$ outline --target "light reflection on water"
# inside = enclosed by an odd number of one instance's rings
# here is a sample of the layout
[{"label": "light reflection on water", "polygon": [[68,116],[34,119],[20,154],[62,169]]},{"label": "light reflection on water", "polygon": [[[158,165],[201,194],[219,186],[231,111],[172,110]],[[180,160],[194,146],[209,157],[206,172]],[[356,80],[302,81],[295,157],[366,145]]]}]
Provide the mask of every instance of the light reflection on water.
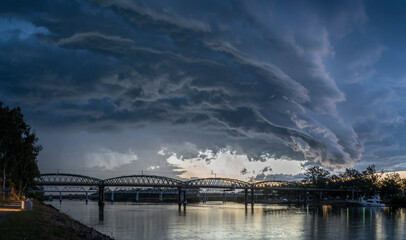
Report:
[{"label": "light reflection on water", "polygon": [[186,213],[179,212],[176,204],[151,205],[147,204],[119,203],[110,204],[106,203],[104,210],[100,212],[96,202],[85,203],[80,201],[63,201],[61,205],[59,202],[46,202],[68,214],[77,220],[117,239],[287,239],[291,240],[296,239],[406,239],[406,209],[402,208],[394,209],[386,208],[338,207],[327,205],[317,207],[303,206],[269,205],[256,204],[253,215],[250,210],[246,213],[243,204],[215,202],[209,202],[205,204],[188,204]]}]

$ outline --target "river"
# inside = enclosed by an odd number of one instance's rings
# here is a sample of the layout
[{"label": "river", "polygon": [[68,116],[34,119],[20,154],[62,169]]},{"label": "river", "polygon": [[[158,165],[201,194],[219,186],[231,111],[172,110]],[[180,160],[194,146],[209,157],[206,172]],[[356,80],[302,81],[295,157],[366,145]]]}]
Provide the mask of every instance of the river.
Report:
[{"label": "river", "polygon": [[98,202],[90,202],[86,205],[83,201],[65,200],[61,203],[58,201],[46,202],[79,221],[117,239],[232,239],[355,239],[406,239],[406,208],[382,208],[342,207],[327,205],[312,207],[304,206],[270,205],[256,204],[252,214],[250,207],[246,213],[244,205],[230,202],[225,203],[219,202],[208,202],[204,204],[189,204],[186,211],[179,212],[177,204],[141,204],[118,202],[112,204],[106,203],[103,211],[99,211]]}]

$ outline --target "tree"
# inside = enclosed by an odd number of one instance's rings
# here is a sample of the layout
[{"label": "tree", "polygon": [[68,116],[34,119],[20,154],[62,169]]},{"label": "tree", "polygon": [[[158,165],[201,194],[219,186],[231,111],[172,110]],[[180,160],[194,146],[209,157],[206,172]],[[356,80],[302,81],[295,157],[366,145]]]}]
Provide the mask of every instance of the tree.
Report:
[{"label": "tree", "polygon": [[389,173],[381,180],[380,191],[380,192],[382,196],[392,198],[392,196],[397,194],[401,193],[403,185],[402,180],[400,177],[401,176],[397,173]]},{"label": "tree", "polygon": [[43,148],[35,143],[39,140],[38,139],[35,134],[30,132],[31,129],[28,127],[22,142],[20,143],[20,147],[19,151],[17,155],[16,162],[17,164],[12,174],[13,179],[12,179],[16,186],[18,186],[18,192],[20,196],[27,186],[31,187],[35,186],[34,178],[40,175],[39,169],[38,168],[36,159],[39,153]]},{"label": "tree", "polygon": [[42,147],[37,143],[38,139],[35,133],[31,131],[31,127],[26,123],[19,107],[12,109],[3,105],[0,101],[0,161],[2,184],[3,189],[5,189],[6,185],[13,186],[17,186],[20,196],[27,185],[32,184],[35,177],[39,176],[39,171],[36,158]]},{"label": "tree", "polygon": [[379,174],[376,172],[375,165],[369,165],[366,170],[362,172],[363,184],[366,188],[367,191],[371,194],[376,194],[379,189],[379,179],[380,179],[382,174]]},{"label": "tree", "polygon": [[330,173],[329,171],[322,168],[318,166],[314,166],[310,168],[306,170],[306,171],[304,174],[309,181],[313,184],[319,187],[323,187],[327,181],[328,180],[328,176]]},{"label": "tree", "polygon": [[350,168],[346,168],[345,172],[339,175],[342,181],[342,185],[346,186],[355,187],[360,187],[362,184],[362,180],[363,174],[358,171],[358,170]]}]

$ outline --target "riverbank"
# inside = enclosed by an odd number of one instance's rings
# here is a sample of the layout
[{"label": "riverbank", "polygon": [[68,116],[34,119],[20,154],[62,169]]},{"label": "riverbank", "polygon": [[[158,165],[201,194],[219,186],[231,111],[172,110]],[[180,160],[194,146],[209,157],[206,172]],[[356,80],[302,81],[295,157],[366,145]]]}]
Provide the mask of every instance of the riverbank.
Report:
[{"label": "riverbank", "polygon": [[34,205],[33,210],[17,212],[7,217],[0,225],[0,240],[27,239],[47,239],[51,240],[68,239],[77,240],[81,239],[102,240],[110,240],[111,238],[71,218],[53,207],[34,200]]}]

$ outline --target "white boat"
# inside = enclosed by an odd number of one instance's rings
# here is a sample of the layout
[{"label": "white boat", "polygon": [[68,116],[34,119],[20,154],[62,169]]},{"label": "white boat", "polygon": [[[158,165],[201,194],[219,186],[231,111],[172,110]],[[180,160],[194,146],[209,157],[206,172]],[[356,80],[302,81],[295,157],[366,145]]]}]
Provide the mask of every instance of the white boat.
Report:
[{"label": "white boat", "polygon": [[361,206],[376,207],[385,207],[385,204],[381,202],[380,197],[379,195],[375,195],[370,198],[366,200],[365,200],[362,198],[361,197],[359,203]]}]

